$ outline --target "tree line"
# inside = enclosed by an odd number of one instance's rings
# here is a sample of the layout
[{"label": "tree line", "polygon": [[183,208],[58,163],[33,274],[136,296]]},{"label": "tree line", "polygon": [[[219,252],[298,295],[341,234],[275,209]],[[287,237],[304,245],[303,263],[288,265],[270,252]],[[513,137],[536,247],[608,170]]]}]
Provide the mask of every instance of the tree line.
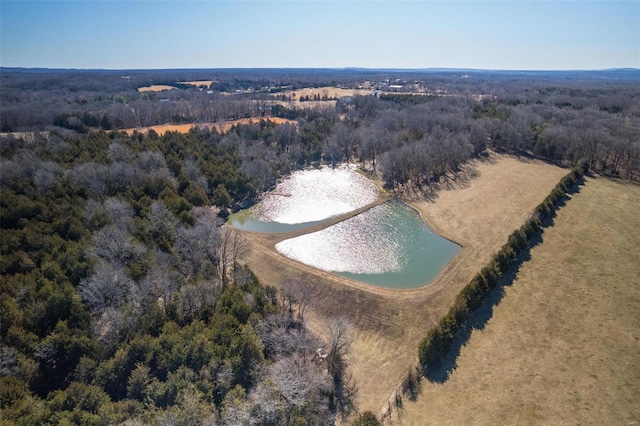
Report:
[{"label": "tree line", "polygon": [[588,166],[586,163],[573,168],[570,173],[563,177],[546,198],[535,209],[532,217],[510,235],[507,241],[482,270],[458,293],[452,306],[447,314],[429,331],[424,339],[419,344],[418,353],[420,365],[424,374],[428,376],[428,371],[439,366],[443,361],[448,352],[457,333],[471,316],[482,304],[486,298],[498,284],[500,280],[515,263],[519,255],[527,250],[534,237],[538,235],[546,222],[551,219],[568,191],[580,182]]},{"label": "tree line", "polygon": [[[282,142],[287,154],[298,164],[362,160],[381,172],[388,186],[398,190],[423,190],[438,180],[455,172],[461,163],[489,148],[501,151],[532,154],[548,161],[571,164],[585,158],[594,171],[636,180],[640,161],[639,135],[640,125],[639,88],[632,75],[609,73],[581,73],[577,79],[570,73],[526,73],[519,76],[507,73],[472,73],[463,80],[456,73],[398,72],[392,76],[425,89],[425,94],[383,94],[379,96],[358,96],[338,100],[336,109],[274,103],[269,92],[284,86],[293,89],[326,85],[354,87],[365,80],[390,81],[390,76],[376,70],[300,70],[286,73],[276,70],[234,72],[221,70],[183,72],[145,72],[65,73],[8,72],[3,70],[3,89],[0,93],[1,131],[56,131],[68,135],[96,130],[113,130],[171,123],[212,122],[236,118],[276,116],[301,121],[295,137]],[[211,90],[206,91],[190,86],[171,91],[138,93],[135,88],[145,84],[163,84],[194,79],[212,79]],[[257,135],[255,141],[277,156],[281,153],[265,135]]]}]

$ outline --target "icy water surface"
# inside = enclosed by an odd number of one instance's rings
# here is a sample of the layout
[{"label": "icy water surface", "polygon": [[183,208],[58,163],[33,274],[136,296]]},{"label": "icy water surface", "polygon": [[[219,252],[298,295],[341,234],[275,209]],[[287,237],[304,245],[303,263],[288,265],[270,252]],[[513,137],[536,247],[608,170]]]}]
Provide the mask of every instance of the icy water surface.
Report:
[{"label": "icy water surface", "polygon": [[229,222],[238,229],[257,232],[282,232],[305,228],[360,208],[375,201],[379,195],[376,187],[366,178],[355,171],[353,166],[342,166],[337,168],[326,167],[295,172],[277,184],[274,190],[266,194],[261,201],[252,208],[230,215]]},{"label": "icy water surface", "polygon": [[376,207],[356,216],[320,231],[285,240],[275,245],[280,254],[314,267],[378,286],[390,288],[416,288],[429,283],[434,280],[446,265],[461,250],[460,246],[440,236],[424,223],[416,211],[402,202],[392,201]]}]

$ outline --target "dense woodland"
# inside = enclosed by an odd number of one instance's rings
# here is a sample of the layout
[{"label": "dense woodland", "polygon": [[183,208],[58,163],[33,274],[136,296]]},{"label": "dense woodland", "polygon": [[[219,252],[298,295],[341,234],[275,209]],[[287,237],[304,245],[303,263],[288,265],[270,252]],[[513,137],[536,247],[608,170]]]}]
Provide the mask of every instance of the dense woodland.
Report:
[{"label": "dense woodland", "polygon": [[[163,424],[332,424],[337,416],[353,415],[356,388],[348,367],[349,325],[339,318],[328,325],[323,340],[305,327],[304,310],[314,299],[299,282],[261,283],[240,260],[250,247],[241,234],[221,226],[228,211],[251,204],[280,177],[298,168],[358,161],[381,176],[390,191],[426,193],[444,179],[454,178],[462,164],[491,150],[536,157],[562,165],[585,164],[591,171],[637,181],[640,164],[640,80],[637,73],[524,75],[485,73],[396,73],[391,77],[429,88],[429,95],[386,93],[381,96],[356,96],[340,99],[335,108],[316,108],[313,101],[287,106],[270,104],[269,92],[284,86],[296,88],[336,85],[355,88],[360,82],[389,80],[389,71],[283,71],[41,72],[3,69],[0,75],[1,162],[0,167],[0,302],[0,405],[4,422],[11,424],[113,424],[127,420]],[[166,123],[207,122],[251,116],[265,117],[260,123],[236,126],[223,135],[206,129],[160,136],[154,132],[127,135],[117,129]],[[215,80],[209,92],[185,85],[169,92],[137,93],[138,86],[201,79]],[[293,118],[296,124],[273,125],[268,116]]]},{"label": "dense woodland", "polygon": [[241,235],[221,226],[220,217],[210,208],[213,199],[225,206],[232,201],[227,188],[237,197],[255,191],[241,169],[237,149],[220,146],[219,135],[173,134],[163,139],[94,133],[72,140],[41,139],[28,146],[14,140],[4,140],[2,155],[2,304],[1,315],[2,407],[5,419],[24,424],[62,423],[112,423],[134,418],[166,424],[248,424],[248,419],[264,424],[296,424],[301,417],[317,424],[331,423],[335,415],[350,411],[344,363],[348,326],[338,320],[328,328],[333,340],[326,342],[308,332],[303,322],[304,300],[299,283],[288,283],[283,292],[259,284],[251,271],[237,263],[248,247]]}]

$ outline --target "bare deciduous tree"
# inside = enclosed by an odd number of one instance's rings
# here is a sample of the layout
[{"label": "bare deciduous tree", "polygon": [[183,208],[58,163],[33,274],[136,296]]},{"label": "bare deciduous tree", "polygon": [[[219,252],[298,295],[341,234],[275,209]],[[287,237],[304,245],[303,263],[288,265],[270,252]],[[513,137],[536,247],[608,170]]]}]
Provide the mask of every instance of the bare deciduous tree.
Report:
[{"label": "bare deciduous tree", "polygon": [[230,227],[226,226],[221,229],[220,241],[217,255],[219,276],[226,285],[229,278],[235,270],[239,260],[248,254],[250,250],[250,244],[247,238],[241,233]]},{"label": "bare deciduous tree", "polygon": [[93,244],[89,251],[89,254],[97,257],[108,263],[125,266],[132,262],[138,261],[143,257],[147,250],[143,245],[137,242],[131,234],[127,231],[114,225],[109,225],[95,232],[93,236]]},{"label": "bare deciduous tree", "polygon": [[175,239],[175,233],[178,226],[178,221],[162,201],[157,200],[151,203],[150,212],[148,216],[149,224],[148,228],[151,235],[155,242],[161,244],[172,243]]},{"label": "bare deciduous tree", "polygon": [[269,369],[269,377],[276,386],[284,402],[286,417],[286,424],[290,424],[291,418],[291,414],[296,407],[301,407],[316,402],[320,401],[319,393],[329,391],[330,387],[327,376],[320,371],[315,364],[296,355],[275,362]]},{"label": "bare deciduous tree", "polygon": [[118,142],[114,142],[109,145],[107,154],[110,161],[114,163],[117,162],[126,162],[124,163],[130,162],[133,158],[133,154],[127,146],[122,144]]},{"label": "bare deciduous tree", "polygon": [[102,262],[92,276],[82,281],[79,288],[79,293],[84,302],[94,311],[101,312],[108,308],[117,308],[136,297],[137,291],[135,283],[126,273],[123,267],[109,263]]},{"label": "bare deciduous tree", "polygon": [[74,167],[66,172],[66,176],[74,182],[85,186],[95,194],[98,195],[104,195],[107,190],[107,182],[109,167],[107,165],[90,162],[75,165]]},{"label": "bare deciduous tree", "polygon": [[216,273],[215,269],[218,264],[218,249],[220,242],[220,234],[217,225],[217,219],[210,209],[194,209],[192,213],[196,216],[196,224],[192,227],[180,227],[177,229],[174,247],[181,260],[181,271],[187,279],[198,277],[207,278],[204,275]]},{"label": "bare deciduous tree", "polygon": [[355,402],[357,392],[357,388],[352,375],[349,371],[347,357],[350,350],[351,342],[349,334],[351,333],[351,326],[347,320],[343,318],[339,318],[329,322],[330,337],[328,351],[326,358],[328,372],[332,379],[333,385],[333,395],[336,407],[342,418],[346,418],[356,409]]},{"label": "bare deciduous tree", "polygon": [[135,175],[135,169],[131,164],[123,162],[113,162],[108,168],[108,189],[113,193],[117,193],[124,192],[131,183]]},{"label": "bare deciduous tree", "polygon": [[318,337],[308,331],[302,323],[294,321],[288,313],[282,313],[265,317],[258,327],[260,337],[265,347],[265,351],[268,357],[277,359],[295,354],[306,360],[313,359],[316,354],[317,349],[322,346]]},{"label": "bare deciduous tree", "polygon": [[285,408],[284,402],[280,395],[278,388],[272,380],[261,380],[254,388],[250,394],[249,397],[255,406],[256,416],[262,424],[278,424],[281,419],[281,413]]},{"label": "bare deciduous tree", "polygon": [[300,322],[304,322],[304,315],[308,305],[312,301],[315,294],[314,290],[309,286],[304,285],[302,282],[290,279],[284,282],[280,292],[282,299],[282,309],[287,311],[291,314],[293,314],[294,305],[297,305],[296,314],[297,314],[297,318]]},{"label": "bare deciduous tree", "polygon": [[177,308],[177,313],[182,323],[189,323],[193,320],[202,317],[203,312],[207,311],[211,312],[221,291],[221,285],[214,281],[204,281],[195,285],[189,284],[181,287],[179,293]]},{"label": "bare deciduous tree", "polygon": [[153,264],[143,280],[141,282],[141,286],[146,293],[158,298],[162,298],[162,304],[169,302],[171,296],[179,287],[183,279],[178,272],[174,257],[170,254],[156,249],[154,256],[154,260]]},{"label": "bare deciduous tree", "polygon": [[118,228],[124,230],[129,228],[130,221],[135,216],[132,207],[126,202],[114,197],[110,197],[104,201],[103,205],[106,213],[112,224]]},{"label": "bare deciduous tree", "polygon": [[42,162],[39,169],[35,172],[34,177],[34,182],[38,190],[42,192],[47,190],[53,187],[58,177],[62,175],[62,168],[58,164],[53,162],[48,161],[46,162]]}]

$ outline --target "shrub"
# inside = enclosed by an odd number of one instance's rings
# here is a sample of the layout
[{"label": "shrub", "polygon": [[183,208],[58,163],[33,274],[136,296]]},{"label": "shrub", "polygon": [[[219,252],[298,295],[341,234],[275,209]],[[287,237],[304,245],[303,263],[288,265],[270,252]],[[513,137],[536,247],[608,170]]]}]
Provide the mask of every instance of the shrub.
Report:
[{"label": "shrub", "polygon": [[494,258],[497,263],[500,275],[504,274],[511,266],[514,262],[518,254],[508,245],[504,245],[501,249],[494,257]]},{"label": "shrub", "polygon": [[[469,304],[473,301],[465,297],[462,296],[463,292],[462,290],[456,297],[454,303],[447,314],[450,315],[455,319],[456,323],[463,323],[467,318],[470,311]],[[469,285],[462,289],[465,290]]]},{"label": "shrub", "polygon": [[356,418],[352,424],[352,426],[382,426],[382,425],[375,415],[370,411],[365,411]]},{"label": "shrub", "polygon": [[527,241],[532,239],[540,230],[540,220],[536,217],[533,218],[528,220],[525,224],[521,229],[524,231]]},{"label": "shrub", "polygon": [[456,298],[455,306],[457,311],[462,309],[462,305],[468,311],[473,311],[479,307],[483,299],[484,295],[482,291],[478,285],[478,280],[475,276],[474,279],[460,291]]},{"label": "shrub", "polygon": [[525,230],[522,228],[525,228],[526,224],[524,226],[517,230],[512,233],[509,238],[507,244],[517,253],[521,252],[527,248],[527,236]]},{"label": "shrub", "polygon": [[449,347],[445,347],[445,340],[440,325],[438,325],[430,330],[426,337],[420,342],[419,349],[419,361],[423,368],[439,362],[446,351]]}]

